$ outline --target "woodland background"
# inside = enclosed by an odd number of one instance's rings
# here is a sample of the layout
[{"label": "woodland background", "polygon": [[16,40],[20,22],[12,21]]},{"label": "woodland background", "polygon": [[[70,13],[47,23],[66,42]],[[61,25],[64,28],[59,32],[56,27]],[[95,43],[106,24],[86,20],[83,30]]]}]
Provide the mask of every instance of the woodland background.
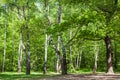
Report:
[{"label": "woodland background", "polygon": [[120,70],[120,32],[120,0],[0,0],[0,72],[26,72],[26,74],[30,74],[30,71],[37,72],[43,72],[45,75],[48,71],[59,73],[60,71],[63,75],[69,73],[80,72],[80,70],[87,71],[92,71],[93,73],[100,72],[105,72],[110,73],[119,72]]}]

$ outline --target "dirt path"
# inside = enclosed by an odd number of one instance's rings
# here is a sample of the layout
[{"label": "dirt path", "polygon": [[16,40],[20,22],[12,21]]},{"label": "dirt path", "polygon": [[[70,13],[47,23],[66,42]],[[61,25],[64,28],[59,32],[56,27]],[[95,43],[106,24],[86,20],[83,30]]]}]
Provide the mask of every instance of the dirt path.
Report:
[{"label": "dirt path", "polygon": [[40,79],[41,80],[120,80],[120,74],[116,74],[112,75],[111,73],[111,75],[105,74],[72,74],[70,75],[60,76],[56,77],[52,77]]}]

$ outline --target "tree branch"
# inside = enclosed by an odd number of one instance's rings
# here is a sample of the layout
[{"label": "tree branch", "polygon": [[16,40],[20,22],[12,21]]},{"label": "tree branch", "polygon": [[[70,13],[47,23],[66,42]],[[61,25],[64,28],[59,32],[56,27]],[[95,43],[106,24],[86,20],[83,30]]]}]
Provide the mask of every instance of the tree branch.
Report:
[{"label": "tree branch", "polygon": [[65,45],[65,48],[70,42],[74,41],[73,40],[76,36],[79,31],[80,27],[79,25],[74,35]]}]

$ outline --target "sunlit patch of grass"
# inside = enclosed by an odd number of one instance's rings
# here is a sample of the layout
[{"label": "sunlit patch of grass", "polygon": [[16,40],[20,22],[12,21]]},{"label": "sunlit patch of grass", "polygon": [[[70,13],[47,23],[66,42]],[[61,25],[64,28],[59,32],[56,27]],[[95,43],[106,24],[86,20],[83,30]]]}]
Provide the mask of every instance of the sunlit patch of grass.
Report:
[{"label": "sunlit patch of grass", "polygon": [[90,69],[88,69],[84,68],[86,69],[81,69],[77,70],[79,69],[72,71],[74,72],[70,72],[70,73],[79,74],[88,74],[92,73],[92,70]]},{"label": "sunlit patch of grass", "polygon": [[32,80],[35,79],[39,79],[49,77],[57,76],[60,74],[56,74],[53,72],[49,72],[45,75],[42,74],[44,73],[36,72],[31,72],[31,74],[29,75],[24,74],[26,73],[20,72],[22,73],[12,72],[3,72],[5,73],[0,73],[0,80],[24,80],[28,79]]}]

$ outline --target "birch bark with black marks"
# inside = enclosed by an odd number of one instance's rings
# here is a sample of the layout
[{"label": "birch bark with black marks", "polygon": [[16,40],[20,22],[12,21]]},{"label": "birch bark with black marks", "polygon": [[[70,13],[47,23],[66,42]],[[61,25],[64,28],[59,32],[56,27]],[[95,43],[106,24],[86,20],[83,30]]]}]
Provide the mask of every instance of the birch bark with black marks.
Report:
[{"label": "birch bark with black marks", "polygon": [[[56,54],[56,73],[59,73],[60,71],[61,66],[60,68],[61,64],[59,64],[59,56],[60,55]],[[58,36],[57,44],[57,48],[59,52],[60,50],[60,36]]]},{"label": "birch bark with black marks", "polygon": [[53,42],[52,36],[51,35],[49,41],[52,46],[53,50],[54,49],[56,53],[57,56],[58,54],[58,58],[60,61],[60,65],[62,65],[62,61],[63,59],[61,55],[61,53],[58,49],[58,48]]},{"label": "birch bark with black marks", "polygon": [[[60,38],[60,41],[62,49],[62,56],[63,54],[61,67],[62,71],[62,75],[68,74],[67,73],[67,69],[66,56],[66,51],[63,43],[62,36],[61,32],[59,32],[58,37],[59,40]],[[61,0],[58,0],[58,22],[59,26],[62,21],[62,9]]]},{"label": "birch bark with black marks", "polygon": [[[43,67],[44,65],[43,74],[46,74],[47,70],[47,57],[48,45],[48,34],[45,34],[45,50],[44,59],[44,63]],[[46,11],[45,15],[46,14],[47,23],[47,27],[50,27],[51,21],[50,23],[49,12],[49,0],[44,0],[44,2]]]},{"label": "birch bark with black marks", "polygon": [[[60,24],[62,20],[62,9],[61,2],[62,1],[58,0],[58,21],[57,19],[58,23],[59,24]],[[61,56],[57,55],[56,56],[56,72],[59,73],[60,72],[60,68],[62,67],[59,67],[63,65],[60,64],[59,66],[59,59],[57,59]],[[57,41],[58,45],[57,43],[57,48],[60,52],[60,36],[61,36],[59,31],[58,36],[58,43]]]}]

